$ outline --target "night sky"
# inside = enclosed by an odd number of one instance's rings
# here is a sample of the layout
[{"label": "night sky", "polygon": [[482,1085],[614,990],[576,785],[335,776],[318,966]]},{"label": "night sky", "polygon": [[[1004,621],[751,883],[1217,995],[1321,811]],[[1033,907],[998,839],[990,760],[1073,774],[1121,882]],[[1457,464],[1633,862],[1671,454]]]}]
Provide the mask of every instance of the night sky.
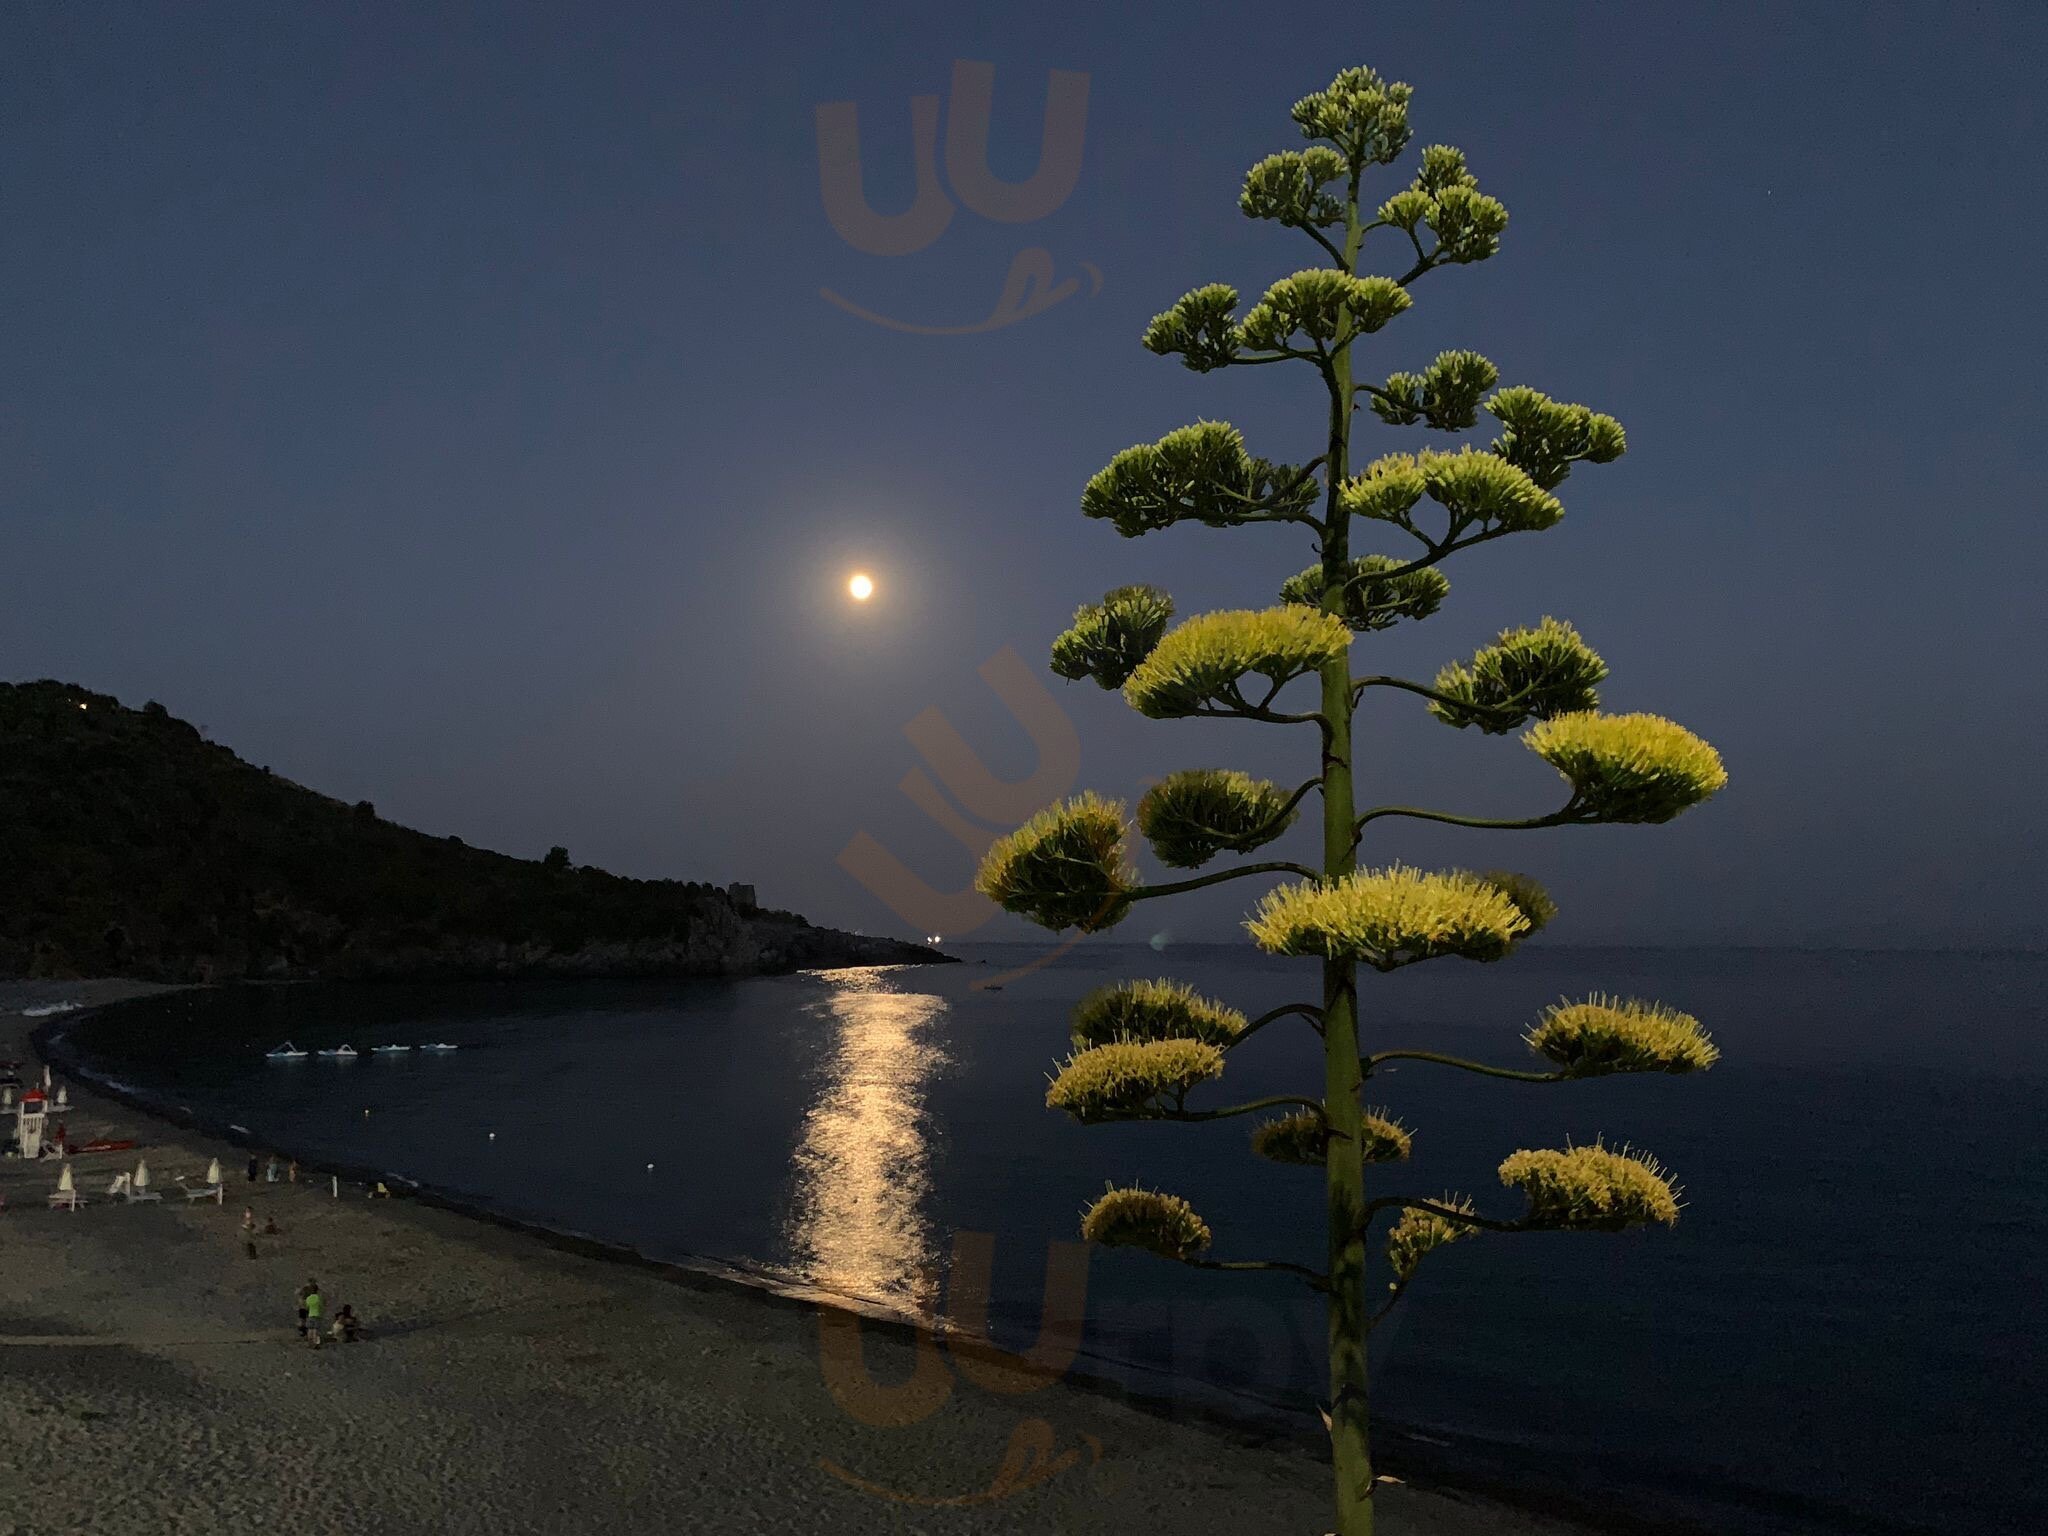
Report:
[{"label": "night sky", "polygon": [[[1263,605],[1311,557],[1300,531],[1176,529],[1129,542],[1077,513],[1079,487],[1113,452],[1204,416],[1231,419],[1271,458],[1319,453],[1320,386],[1287,367],[1196,376],[1136,345],[1145,319],[1202,281],[1257,290],[1318,256],[1304,237],[1237,213],[1243,169],[1298,140],[1288,105],[1357,61],[1414,84],[1414,149],[1372,194],[1404,185],[1421,144],[1454,142],[1514,216],[1500,257],[1418,282],[1415,307],[1360,352],[1367,377],[1474,346],[1518,382],[1619,415],[1631,452],[1566,482],[1564,524],[1453,557],[1444,612],[1356,647],[1357,666],[1427,678],[1507,625],[1569,617],[1614,668],[1605,706],[1670,714],[1724,751],[1732,787],[1672,826],[1498,834],[1377,826],[1366,856],[1529,869],[1560,899],[1558,938],[1585,942],[2039,944],[2043,666],[2044,93],[2048,7],[1996,6],[1111,6],[744,8],[640,6],[8,5],[0,27],[0,678],[56,677],[173,710],[256,763],[410,825],[533,858],[549,847],[631,874],[755,881],[764,901],[874,933],[914,927],[837,862],[862,832],[940,894],[966,886],[974,860],[899,784],[925,761],[904,727],[943,716],[999,780],[1032,773],[1033,742],[976,670],[1010,646],[1075,725],[1081,786],[1124,795],[1175,766],[1241,766],[1291,785],[1312,771],[1312,734],[1231,721],[1157,724],[1043,664],[1075,604],[1132,579],[1167,585],[1183,611]],[[949,95],[956,59],[994,65],[993,175],[1019,181],[1037,164],[1049,70],[1088,77],[1079,180],[1043,218],[1003,223],[968,206],[937,155],[952,220],[904,255],[856,250],[825,215],[816,108],[857,102],[867,202],[882,214],[912,203],[911,97]],[[1558,804],[1556,776],[1515,741],[1444,729],[1410,699],[1375,699],[1362,723],[1363,798],[1514,816]],[[986,322],[1020,253],[1049,252],[1053,305],[1010,326],[939,336],[872,324],[820,293],[916,327]],[[1226,937],[1253,886],[1142,906],[1119,936]],[[1447,443],[1362,418],[1360,454]],[[865,608],[843,595],[856,567],[880,588]]]}]

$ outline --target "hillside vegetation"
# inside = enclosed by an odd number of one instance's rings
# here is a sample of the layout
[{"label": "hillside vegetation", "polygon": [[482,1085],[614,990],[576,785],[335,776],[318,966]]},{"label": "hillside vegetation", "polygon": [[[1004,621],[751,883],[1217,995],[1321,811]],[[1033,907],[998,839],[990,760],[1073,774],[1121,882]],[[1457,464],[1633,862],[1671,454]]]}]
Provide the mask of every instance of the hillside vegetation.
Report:
[{"label": "hillside vegetation", "polygon": [[731,974],[809,966],[939,958],[921,948],[814,928],[793,914],[740,910],[723,890],[701,883],[633,880],[551,858],[529,862],[407,829],[248,764],[152,702],[139,711],[71,684],[0,685],[0,976],[126,975],[152,979],[537,973],[606,975]]}]

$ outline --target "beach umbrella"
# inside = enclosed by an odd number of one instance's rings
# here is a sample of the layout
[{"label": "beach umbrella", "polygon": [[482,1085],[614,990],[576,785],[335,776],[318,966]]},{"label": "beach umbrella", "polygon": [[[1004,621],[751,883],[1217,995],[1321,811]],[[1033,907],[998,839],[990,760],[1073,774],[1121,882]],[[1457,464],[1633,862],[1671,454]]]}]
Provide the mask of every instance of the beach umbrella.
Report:
[{"label": "beach umbrella", "polygon": [[205,1177],[205,1181],[208,1186],[218,1185],[222,1183],[222,1171],[220,1161],[216,1158],[209,1162]]},{"label": "beach umbrella", "polygon": [[146,1160],[139,1160],[133,1178],[133,1186],[137,1191],[147,1190],[150,1180]]},{"label": "beach umbrella", "polygon": [[61,1171],[58,1186],[58,1193],[69,1194],[75,1192],[75,1185],[72,1168],[67,1161]]}]

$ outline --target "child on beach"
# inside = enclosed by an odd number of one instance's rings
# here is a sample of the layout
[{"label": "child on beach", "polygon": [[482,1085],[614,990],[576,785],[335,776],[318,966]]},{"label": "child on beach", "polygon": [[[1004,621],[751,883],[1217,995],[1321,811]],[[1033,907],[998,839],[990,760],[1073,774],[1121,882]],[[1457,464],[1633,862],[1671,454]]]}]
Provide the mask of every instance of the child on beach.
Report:
[{"label": "child on beach", "polygon": [[256,1223],[252,1208],[245,1208],[242,1218],[241,1225],[244,1232],[252,1232],[256,1230]]},{"label": "child on beach", "polygon": [[298,1293],[298,1333],[302,1339],[306,1336],[308,1324],[308,1299],[318,1294],[318,1281],[310,1278]]},{"label": "child on beach", "polygon": [[317,1282],[309,1282],[309,1288],[305,1297],[305,1326],[310,1335],[312,1345],[316,1348],[320,1347],[324,1304],[324,1300],[318,1288]]},{"label": "child on beach", "polygon": [[352,1304],[343,1304],[330,1328],[330,1335],[340,1342],[355,1342],[359,1334],[359,1323],[353,1312]]}]

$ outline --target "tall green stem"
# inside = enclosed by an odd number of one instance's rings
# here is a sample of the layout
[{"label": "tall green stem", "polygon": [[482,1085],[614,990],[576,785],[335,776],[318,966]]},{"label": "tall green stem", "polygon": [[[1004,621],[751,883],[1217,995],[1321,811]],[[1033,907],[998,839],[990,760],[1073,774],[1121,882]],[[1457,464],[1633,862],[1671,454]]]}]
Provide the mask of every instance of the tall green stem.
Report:
[{"label": "tall green stem", "polygon": [[[1374,1476],[1370,1452],[1367,1381],[1361,1079],[1355,963],[1346,959],[1324,961],[1325,1115],[1332,1132],[1326,1157],[1328,1239],[1330,1412],[1338,1536],[1372,1536]],[[1348,658],[1340,657],[1322,667],[1324,856],[1325,878],[1339,878],[1355,868],[1352,690]],[[1334,340],[1327,381],[1331,395],[1327,476],[1329,490],[1323,551],[1325,605],[1341,615],[1348,570],[1348,520],[1336,494],[1347,474],[1353,392],[1348,322]],[[1348,191],[1344,270],[1355,271],[1361,236],[1355,174]]]}]

